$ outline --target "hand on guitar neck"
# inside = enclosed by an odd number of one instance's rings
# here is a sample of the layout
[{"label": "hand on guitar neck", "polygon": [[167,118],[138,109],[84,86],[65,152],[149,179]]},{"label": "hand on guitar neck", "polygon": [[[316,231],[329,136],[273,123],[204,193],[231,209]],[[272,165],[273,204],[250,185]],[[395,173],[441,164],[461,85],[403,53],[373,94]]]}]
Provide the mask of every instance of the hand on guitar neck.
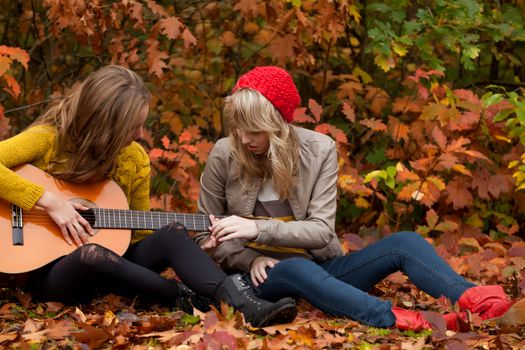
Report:
[{"label": "hand on guitar neck", "polygon": [[87,221],[79,214],[77,210],[85,210],[89,209],[84,205],[66,200],[57,196],[51,192],[45,191],[36,204],[44,209],[60,229],[65,241],[70,245],[73,245],[73,240],[78,247],[88,242],[90,236],[91,236],[95,233]]}]

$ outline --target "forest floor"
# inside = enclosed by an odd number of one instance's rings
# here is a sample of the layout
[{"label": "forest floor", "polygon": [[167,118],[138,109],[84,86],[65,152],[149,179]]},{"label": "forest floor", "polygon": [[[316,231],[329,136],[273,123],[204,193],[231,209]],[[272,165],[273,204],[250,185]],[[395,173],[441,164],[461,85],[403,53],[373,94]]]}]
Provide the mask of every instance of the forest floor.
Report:
[{"label": "forest floor", "polygon": [[[0,349],[96,349],[198,349],[382,349],[525,349],[525,328],[520,327],[508,328],[498,326],[495,322],[481,320],[474,316],[471,325],[471,331],[458,333],[447,331],[438,313],[452,312],[458,308],[445,298],[435,299],[415,287],[402,273],[394,273],[376,286],[372,293],[401,307],[423,311],[433,325],[434,329],[417,333],[371,327],[346,319],[327,316],[303,300],[299,300],[299,314],[293,323],[257,329],[245,323],[242,315],[225,305],[206,313],[195,312],[193,316],[166,307],[141,305],[139,300],[109,295],[94,300],[89,304],[69,306],[54,302],[41,303],[32,301],[30,295],[7,289],[0,290]],[[454,269],[474,282],[480,284],[497,283],[502,285],[513,298],[518,298],[525,293],[525,243],[520,238],[511,236],[496,242],[483,235],[472,237],[460,237],[448,234],[433,242],[439,254],[451,264]],[[364,240],[356,235],[344,235],[343,245],[348,252],[360,248],[372,240]]]}]

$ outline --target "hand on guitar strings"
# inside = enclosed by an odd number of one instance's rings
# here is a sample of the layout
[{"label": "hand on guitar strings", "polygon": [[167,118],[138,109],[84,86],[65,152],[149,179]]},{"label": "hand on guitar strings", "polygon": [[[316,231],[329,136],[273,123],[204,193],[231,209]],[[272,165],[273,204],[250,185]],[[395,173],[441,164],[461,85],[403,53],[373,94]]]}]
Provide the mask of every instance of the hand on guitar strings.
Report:
[{"label": "hand on guitar strings", "polygon": [[238,238],[240,239],[251,240],[255,239],[259,233],[258,227],[255,221],[240,217],[235,215],[226,217],[220,220],[211,215],[210,216],[210,220],[212,224],[209,228],[211,235],[217,242],[219,244],[226,241]]},{"label": "hand on guitar strings", "polygon": [[87,221],[79,214],[77,210],[85,210],[90,209],[79,203],[71,202],[61,198],[50,192],[46,191],[36,203],[39,206],[43,207],[52,219],[59,227],[65,241],[70,245],[74,242],[78,247],[88,242],[90,236],[91,236],[95,233]]}]

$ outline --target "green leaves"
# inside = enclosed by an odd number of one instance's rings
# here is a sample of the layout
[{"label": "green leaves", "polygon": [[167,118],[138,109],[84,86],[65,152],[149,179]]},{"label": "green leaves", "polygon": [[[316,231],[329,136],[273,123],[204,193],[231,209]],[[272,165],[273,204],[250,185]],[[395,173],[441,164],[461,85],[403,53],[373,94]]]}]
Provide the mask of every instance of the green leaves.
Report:
[{"label": "green leaves", "polygon": [[[457,1],[435,0],[410,8],[405,1],[370,1],[367,7],[368,37],[372,40],[365,50],[373,54],[375,62],[380,69],[386,72],[398,65],[405,66],[415,63],[438,69],[448,68],[449,74],[461,69],[473,72],[482,69],[483,65],[493,54],[501,61],[507,61],[519,66],[521,61],[515,47],[505,45],[504,51],[499,50],[495,44],[504,40],[511,43],[523,41],[525,37],[523,13],[515,6],[507,4],[500,6],[495,2],[476,0],[463,0]],[[457,61],[461,67],[456,66]],[[447,62],[446,67],[442,62]]]}]

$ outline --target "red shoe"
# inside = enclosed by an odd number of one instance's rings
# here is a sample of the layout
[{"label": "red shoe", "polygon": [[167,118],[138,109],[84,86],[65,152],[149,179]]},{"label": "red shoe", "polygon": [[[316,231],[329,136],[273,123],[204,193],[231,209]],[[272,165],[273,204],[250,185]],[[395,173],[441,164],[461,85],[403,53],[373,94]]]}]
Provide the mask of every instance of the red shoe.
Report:
[{"label": "red shoe", "polygon": [[425,329],[430,329],[432,328],[428,321],[426,321],[421,313],[396,307],[392,307],[391,311],[392,311],[396,318],[395,327],[403,331],[407,330],[418,331]]},{"label": "red shoe", "polygon": [[515,303],[510,300],[500,285],[489,285],[487,286],[479,286],[473,287],[465,291],[458,300],[459,307],[463,310],[468,310],[473,313],[477,313],[484,320],[493,319],[502,325],[515,326],[525,325],[525,298]]}]

